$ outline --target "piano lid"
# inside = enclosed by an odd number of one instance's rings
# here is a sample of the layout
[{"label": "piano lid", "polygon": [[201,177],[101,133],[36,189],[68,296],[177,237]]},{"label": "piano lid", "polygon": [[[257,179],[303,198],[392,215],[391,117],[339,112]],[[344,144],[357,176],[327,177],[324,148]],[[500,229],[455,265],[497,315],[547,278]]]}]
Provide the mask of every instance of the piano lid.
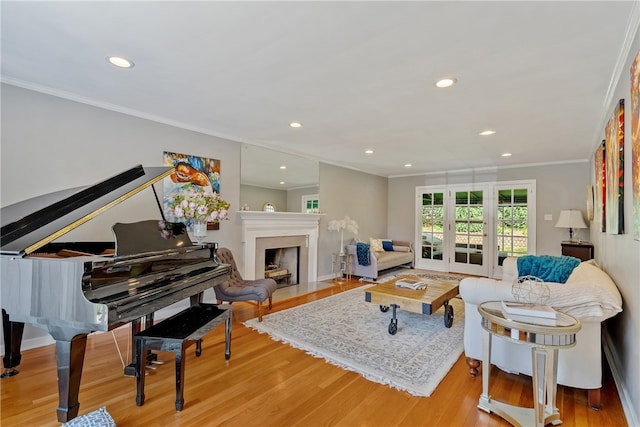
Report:
[{"label": "piano lid", "polygon": [[158,167],[144,168],[140,165],[91,186],[64,190],[32,198],[0,209],[0,216],[2,223],[0,241],[0,254],[19,255],[29,254],[48,243],[54,240],[155,183],[168,176],[175,170],[171,167]]}]

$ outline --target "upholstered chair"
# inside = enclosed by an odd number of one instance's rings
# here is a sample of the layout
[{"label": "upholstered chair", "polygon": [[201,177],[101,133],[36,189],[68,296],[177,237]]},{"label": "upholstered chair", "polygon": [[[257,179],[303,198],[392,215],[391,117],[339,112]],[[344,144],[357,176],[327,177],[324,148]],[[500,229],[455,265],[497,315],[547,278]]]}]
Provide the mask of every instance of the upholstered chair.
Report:
[{"label": "upholstered chair", "polygon": [[274,280],[269,278],[250,280],[244,280],[238,270],[232,252],[227,248],[217,248],[217,260],[222,263],[231,265],[232,271],[229,279],[221,284],[214,287],[215,292],[218,303],[222,302],[249,301],[256,301],[258,309],[258,318],[261,323],[262,320],[262,303],[268,299],[269,303],[269,309],[272,309],[272,294],[277,288],[277,284]]}]

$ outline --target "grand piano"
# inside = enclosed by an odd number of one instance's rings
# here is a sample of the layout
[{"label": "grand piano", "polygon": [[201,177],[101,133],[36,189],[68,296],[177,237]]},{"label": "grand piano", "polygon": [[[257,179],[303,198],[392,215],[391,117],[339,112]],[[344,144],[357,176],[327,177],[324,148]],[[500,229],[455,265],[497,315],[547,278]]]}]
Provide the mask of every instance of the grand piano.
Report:
[{"label": "grand piano", "polygon": [[66,190],[27,200],[0,209],[2,223],[0,245],[1,299],[5,353],[3,361],[6,376],[15,374],[21,359],[20,348],[24,323],[45,329],[56,341],[59,405],[57,411],[57,421],[65,422],[77,416],[79,408],[78,395],[88,333],[96,331],[107,331],[130,322],[135,333],[140,330],[143,318],[146,325],[153,322],[153,312],[187,298],[194,304],[201,301],[205,290],[229,279],[231,266],[217,262],[215,257],[216,243],[193,245],[183,224],[169,223],[171,233],[167,237],[166,228],[160,229],[158,219],[131,224],[114,224],[114,242],[80,242],[60,243],[60,237],[114,206],[149,187],[153,190],[159,209],[160,205],[153,184],[170,175],[175,169],[168,167],[147,168],[136,166],[115,176],[89,187]]}]

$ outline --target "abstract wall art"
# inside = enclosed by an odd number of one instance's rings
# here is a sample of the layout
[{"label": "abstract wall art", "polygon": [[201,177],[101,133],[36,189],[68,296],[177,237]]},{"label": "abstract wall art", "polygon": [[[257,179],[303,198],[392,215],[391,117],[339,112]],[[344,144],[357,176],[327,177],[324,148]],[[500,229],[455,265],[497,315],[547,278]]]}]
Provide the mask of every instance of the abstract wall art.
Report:
[{"label": "abstract wall art", "polygon": [[624,99],[620,99],[614,110],[613,115],[605,126],[606,156],[606,229],[608,234],[620,234],[624,233]]},{"label": "abstract wall art", "polygon": [[632,181],[633,227],[633,238],[640,241],[640,52],[639,50],[631,67],[631,145]]},{"label": "abstract wall art", "polygon": [[594,218],[600,218],[600,230],[605,233],[606,229],[606,175],[605,148],[606,144],[604,140],[602,142],[596,151],[594,158],[595,170],[595,178],[596,184],[595,189]]}]

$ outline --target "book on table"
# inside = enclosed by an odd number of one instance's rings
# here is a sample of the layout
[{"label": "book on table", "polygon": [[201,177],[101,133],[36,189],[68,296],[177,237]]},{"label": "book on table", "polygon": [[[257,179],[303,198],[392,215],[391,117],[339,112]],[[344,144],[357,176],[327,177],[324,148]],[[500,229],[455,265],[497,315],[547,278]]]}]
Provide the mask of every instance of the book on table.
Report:
[{"label": "book on table", "polygon": [[503,316],[507,319],[518,322],[532,324],[536,325],[551,326],[556,326],[558,321],[554,318],[539,317],[527,315],[510,314],[502,310]]},{"label": "book on table", "polygon": [[544,318],[556,320],[557,316],[557,312],[552,307],[548,305],[516,302],[502,301],[502,309],[506,314]]},{"label": "book on table", "polygon": [[427,285],[422,281],[420,280],[404,278],[405,279],[400,279],[395,282],[396,286],[410,289],[417,290],[426,289]]}]

